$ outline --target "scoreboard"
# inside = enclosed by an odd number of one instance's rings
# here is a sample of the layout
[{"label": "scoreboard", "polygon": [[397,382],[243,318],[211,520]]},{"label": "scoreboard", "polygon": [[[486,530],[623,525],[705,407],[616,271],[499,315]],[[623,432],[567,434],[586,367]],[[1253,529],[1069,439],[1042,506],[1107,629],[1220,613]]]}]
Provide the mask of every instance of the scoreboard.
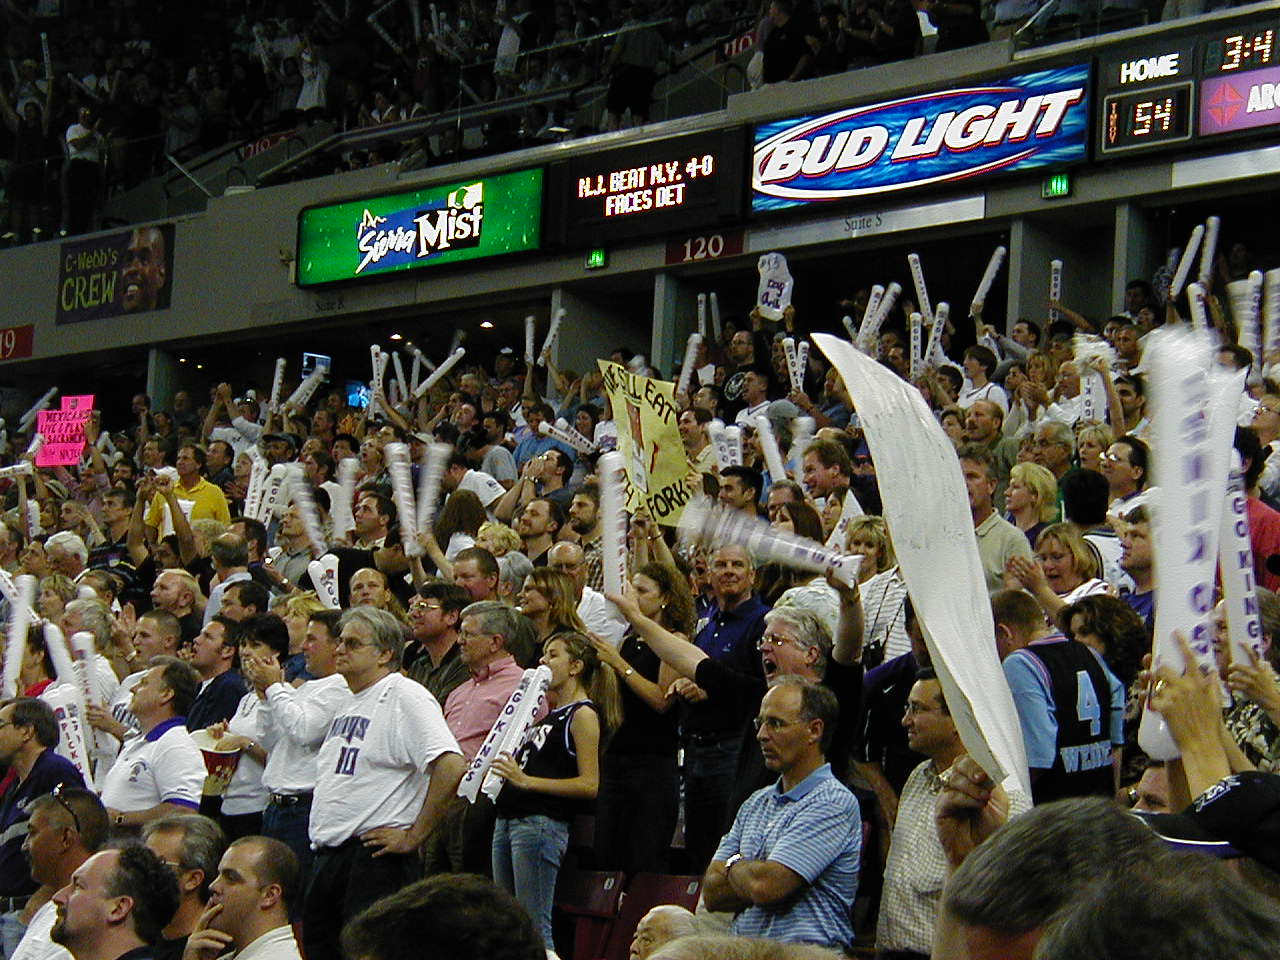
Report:
[{"label": "scoreboard", "polygon": [[1176,147],[1194,141],[1280,124],[1280,13],[1242,23],[1224,24],[1192,35],[1154,36],[1144,47],[1127,47],[1104,56],[1099,64],[1100,112],[1096,128],[1099,157]]}]

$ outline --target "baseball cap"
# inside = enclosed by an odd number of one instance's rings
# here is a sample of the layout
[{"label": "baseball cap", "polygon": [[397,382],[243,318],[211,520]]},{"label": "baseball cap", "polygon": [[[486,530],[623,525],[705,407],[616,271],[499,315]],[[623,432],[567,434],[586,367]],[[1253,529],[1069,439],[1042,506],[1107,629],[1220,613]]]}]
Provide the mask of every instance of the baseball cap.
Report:
[{"label": "baseball cap", "polygon": [[1280,775],[1253,771],[1243,771],[1223,778],[1195,799],[1189,807],[1177,814],[1156,814],[1136,813],[1170,848],[1206,853],[1222,858],[1251,857],[1273,870],[1280,870]]}]

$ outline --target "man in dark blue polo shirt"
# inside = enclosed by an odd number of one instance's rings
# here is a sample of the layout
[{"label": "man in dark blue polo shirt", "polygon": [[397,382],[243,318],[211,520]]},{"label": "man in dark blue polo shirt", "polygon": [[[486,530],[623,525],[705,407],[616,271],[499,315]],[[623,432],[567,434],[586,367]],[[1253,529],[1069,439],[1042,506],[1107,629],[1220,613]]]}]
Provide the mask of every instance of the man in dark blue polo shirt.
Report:
[{"label": "man in dark blue polo shirt", "polygon": [[761,679],[752,697],[710,696],[689,679],[676,680],[674,688],[685,700],[681,724],[685,769],[685,836],[691,871],[705,869],[727,822],[745,721],[755,713],[764,684],[757,644],[764,630],[764,616],[769,608],[754,592],[754,563],[744,547],[727,544],[712,554],[710,573],[715,602],[694,641],[709,657],[742,674]]},{"label": "man in dark blue polo shirt", "polygon": [[53,709],[43,701],[32,698],[18,698],[0,704],[0,763],[13,771],[16,779],[5,792],[0,804],[0,934],[3,938],[5,955],[11,956],[25,929],[18,919],[38,885],[32,878],[22,847],[28,829],[29,807],[34,798],[49,794],[57,787],[83,787],[83,780],[76,767],[53,750],[59,740],[59,729]]}]

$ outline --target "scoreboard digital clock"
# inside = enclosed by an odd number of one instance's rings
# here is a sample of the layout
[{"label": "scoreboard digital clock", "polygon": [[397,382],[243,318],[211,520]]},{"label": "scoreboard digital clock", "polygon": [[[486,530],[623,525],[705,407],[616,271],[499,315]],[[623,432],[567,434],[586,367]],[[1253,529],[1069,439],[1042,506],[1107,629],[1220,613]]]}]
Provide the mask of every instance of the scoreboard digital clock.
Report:
[{"label": "scoreboard digital clock", "polygon": [[616,240],[668,234],[673,231],[711,226],[741,218],[745,200],[745,130],[737,128],[677,137],[574,158],[552,167],[547,195],[553,229],[560,244],[586,246]]},{"label": "scoreboard digital clock", "polygon": [[1203,75],[1209,76],[1270,66],[1277,62],[1276,31],[1273,27],[1247,30],[1213,37],[1203,43]]},{"label": "scoreboard digital clock", "polygon": [[1138,151],[1171,148],[1208,138],[1266,127],[1280,127],[1280,15],[1261,19],[1255,17],[1234,23],[1218,23],[1200,31],[1153,36],[1145,47],[1126,47],[1103,56],[1100,63],[1100,111],[1096,125],[1098,156],[1125,155]]}]

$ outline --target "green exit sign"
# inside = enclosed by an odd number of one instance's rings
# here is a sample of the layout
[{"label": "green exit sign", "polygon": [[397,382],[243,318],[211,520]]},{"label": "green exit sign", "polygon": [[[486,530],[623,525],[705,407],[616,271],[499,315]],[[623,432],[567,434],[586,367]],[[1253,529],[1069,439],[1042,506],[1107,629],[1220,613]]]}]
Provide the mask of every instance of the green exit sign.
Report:
[{"label": "green exit sign", "polygon": [[1056,199],[1069,196],[1072,191],[1070,176],[1066,173],[1056,173],[1042,180],[1042,199]]},{"label": "green exit sign", "polygon": [[608,261],[607,254],[605,248],[594,248],[588,254],[585,263],[585,269],[589,270],[602,268],[606,266]]}]

